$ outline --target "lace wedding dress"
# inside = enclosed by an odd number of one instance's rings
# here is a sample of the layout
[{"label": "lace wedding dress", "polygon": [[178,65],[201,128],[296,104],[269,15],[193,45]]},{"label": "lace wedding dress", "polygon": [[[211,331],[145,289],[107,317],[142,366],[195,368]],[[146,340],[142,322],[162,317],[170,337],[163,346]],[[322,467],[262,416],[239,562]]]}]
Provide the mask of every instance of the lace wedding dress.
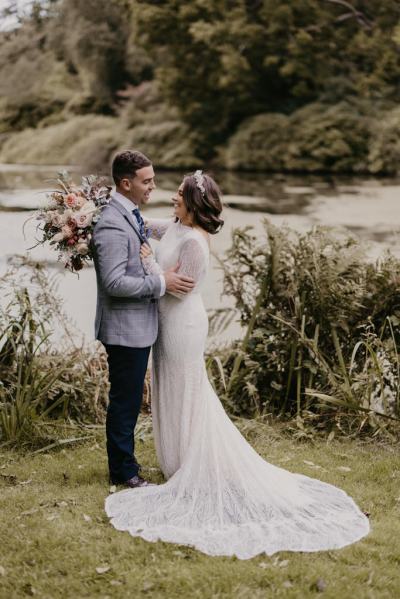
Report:
[{"label": "lace wedding dress", "polygon": [[198,231],[175,222],[154,220],[149,223],[153,237],[160,239],[156,253],[158,265],[150,259],[146,259],[146,268],[154,272],[163,271],[180,263],[179,271],[193,277],[197,283],[193,292],[180,298],[167,293],[159,302],[159,336],[153,350],[152,412],[157,455],[167,482],[162,485],[123,490],[106,498],[106,510],[114,527],[150,541],[160,540],[193,546],[208,555],[224,555],[247,559],[264,552],[269,555],[282,550],[307,552],[340,548],[359,540],[369,532],[369,520],[345,492],[331,485],[303,475],[292,473],[268,463],[254,451],[227,416],[207,377],[203,356],[208,326],[207,316],[199,290],[207,272],[209,253],[207,239]]}]

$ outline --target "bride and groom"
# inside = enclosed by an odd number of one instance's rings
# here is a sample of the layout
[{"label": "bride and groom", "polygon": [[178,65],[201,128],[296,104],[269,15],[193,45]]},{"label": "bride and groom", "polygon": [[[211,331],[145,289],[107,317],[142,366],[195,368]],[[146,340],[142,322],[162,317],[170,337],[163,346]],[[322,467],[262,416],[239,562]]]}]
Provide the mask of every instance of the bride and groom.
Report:
[{"label": "bride and groom", "polygon": [[[261,458],[246,441],[226,414],[207,377],[203,356],[207,336],[208,322],[200,291],[207,272],[209,260],[209,235],[217,233],[223,223],[220,217],[222,209],[219,189],[211,177],[199,171],[185,177],[174,197],[174,219],[150,219],[145,224],[139,209],[147,203],[154,188],[154,171],[151,163],[142,153],[126,151],[116,155],[112,168],[116,191],[95,227],[93,241],[98,289],[95,336],[105,345],[109,363],[110,397],[106,424],[108,461],[111,481],[129,487],[107,497],[105,507],[114,527],[150,541],[162,540],[193,546],[210,555],[234,555],[244,560],[260,553],[272,554],[280,550],[311,551],[339,548],[359,540],[369,532],[369,520],[345,492],[329,484],[273,466]],[[153,350],[152,387],[152,416],[157,457],[166,480],[162,485],[150,485],[139,474],[139,465],[134,456],[133,432],[140,409],[145,374],[151,346]],[[147,242],[147,235],[159,240],[155,258]]]}]

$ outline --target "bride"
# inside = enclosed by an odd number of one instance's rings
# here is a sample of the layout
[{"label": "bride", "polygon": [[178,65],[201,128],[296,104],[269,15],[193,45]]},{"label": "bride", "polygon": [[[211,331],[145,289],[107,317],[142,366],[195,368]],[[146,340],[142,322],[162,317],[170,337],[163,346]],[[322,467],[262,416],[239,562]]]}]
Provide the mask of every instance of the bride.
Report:
[{"label": "bride", "polygon": [[207,272],[209,260],[209,234],[217,233],[222,225],[220,192],[212,178],[197,170],[194,175],[186,176],[173,200],[175,220],[149,220],[147,224],[152,237],[159,240],[155,260],[148,245],[142,245],[141,255],[145,269],[151,273],[163,272],[179,263],[179,272],[193,278],[196,284],[192,292],[183,296],[167,294],[159,302],[159,336],[153,348],[152,410],[155,442],[160,465],[166,479],[164,484],[124,490],[109,496],[106,500],[106,510],[114,527],[150,541],[160,540],[193,546],[208,555],[224,555],[247,559],[262,553],[271,554],[284,550],[307,552],[340,548],[360,539],[370,532],[368,519],[345,492],[327,483],[279,468],[262,459],[247,442],[227,416],[207,377],[203,356],[207,336],[208,322],[200,291]]}]

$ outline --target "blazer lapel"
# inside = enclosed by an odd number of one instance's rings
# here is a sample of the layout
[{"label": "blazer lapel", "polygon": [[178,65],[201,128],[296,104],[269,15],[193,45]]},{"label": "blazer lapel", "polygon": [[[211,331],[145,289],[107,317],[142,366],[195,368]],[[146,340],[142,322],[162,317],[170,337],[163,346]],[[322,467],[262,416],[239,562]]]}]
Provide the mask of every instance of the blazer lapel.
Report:
[{"label": "blazer lapel", "polygon": [[115,199],[110,200],[110,206],[114,207],[126,220],[134,230],[138,236],[142,243],[147,241],[141,234],[139,230],[136,222],[134,218],[133,214],[128,213],[128,211]]}]

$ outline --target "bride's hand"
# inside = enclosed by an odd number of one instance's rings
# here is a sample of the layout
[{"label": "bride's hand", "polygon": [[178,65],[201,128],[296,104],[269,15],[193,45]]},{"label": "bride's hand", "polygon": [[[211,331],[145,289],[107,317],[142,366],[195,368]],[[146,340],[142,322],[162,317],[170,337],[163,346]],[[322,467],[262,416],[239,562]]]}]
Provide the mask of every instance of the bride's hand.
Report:
[{"label": "bride's hand", "polygon": [[153,253],[151,248],[149,244],[148,243],[144,243],[141,245],[140,252],[140,257],[143,259],[153,255]]}]

